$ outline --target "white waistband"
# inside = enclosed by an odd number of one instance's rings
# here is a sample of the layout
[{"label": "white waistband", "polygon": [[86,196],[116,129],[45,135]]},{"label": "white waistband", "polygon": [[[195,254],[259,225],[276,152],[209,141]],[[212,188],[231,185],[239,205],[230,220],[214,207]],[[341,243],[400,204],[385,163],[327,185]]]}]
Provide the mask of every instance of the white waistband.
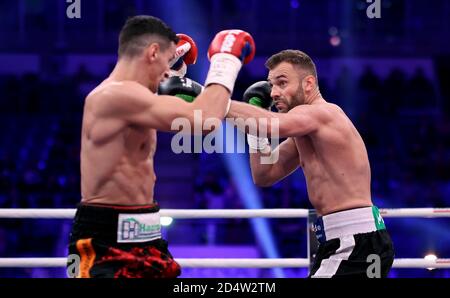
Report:
[{"label": "white waistband", "polygon": [[118,217],[117,240],[118,243],[126,243],[145,242],[150,241],[161,238],[160,212],[153,212],[151,213],[144,213],[140,214],[132,213],[120,213]]},{"label": "white waistband", "polygon": [[363,207],[365,208],[360,208],[348,210],[343,211],[323,216],[322,218],[324,231],[326,239],[328,240],[342,237],[347,235],[351,235],[372,232],[377,230],[377,229],[373,212],[372,207]]}]

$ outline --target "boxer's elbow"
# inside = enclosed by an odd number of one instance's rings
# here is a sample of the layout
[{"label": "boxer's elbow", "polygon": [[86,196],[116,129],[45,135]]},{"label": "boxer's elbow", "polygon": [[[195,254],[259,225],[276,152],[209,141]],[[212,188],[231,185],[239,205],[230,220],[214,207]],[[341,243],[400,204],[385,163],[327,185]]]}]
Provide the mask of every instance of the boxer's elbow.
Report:
[{"label": "boxer's elbow", "polygon": [[255,186],[256,185],[259,187],[270,187],[274,184],[272,182],[264,181],[265,182],[261,181],[257,181],[259,182],[255,182]]},{"label": "boxer's elbow", "polygon": [[257,174],[259,173],[252,172],[252,178],[255,185],[261,187],[269,187],[273,185],[274,183],[274,182],[269,175],[266,174],[268,173],[263,173]]},{"label": "boxer's elbow", "polygon": [[265,179],[256,179],[256,180],[254,179],[255,186],[256,185],[260,187],[271,187],[274,183],[272,181]]},{"label": "boxer's elbow", "polygon": [[258,154],[250,154],[250,165],[252,177],[254,184],[260,187],[268,187],[272,186],[274,182],[272,177],[273,165],[271,164],[261,164],[260,161],[261,156]]}]

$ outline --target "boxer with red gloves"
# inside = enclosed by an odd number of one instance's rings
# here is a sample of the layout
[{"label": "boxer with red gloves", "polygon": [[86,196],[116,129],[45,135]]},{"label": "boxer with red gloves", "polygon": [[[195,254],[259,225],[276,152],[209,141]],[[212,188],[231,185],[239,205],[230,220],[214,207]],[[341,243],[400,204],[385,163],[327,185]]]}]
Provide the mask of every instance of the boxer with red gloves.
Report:
[{"label": "boxer with red gloves", "polygon": [[[235,80],[242,65],[251,61],[256,50],[252,37],[246,32],[238,30],[229,30],[218,33],[211,43],[208,53],[211,63],[204,90],[191,103],[170,95],[175,89],[167,88],[165,94],[156,95],[157,88],[170,71],[170,63],[181,56],[184,64],[195,63],[196,47],[186,36],[178,36],[160,19],[149,16],[136,16],[129,19],[121,30],[119,38],[119,57],[114,70],[102,83],[89,93],[85,101],[81,133],[81,202],[78,206],[70,236],[69,254],[79,256],[80,261],[69,275],[81,277],[117,277],[174,278],[181,274],[179,265],[170,254],[167,243],[161,236],[159,208],[154,195],[156,176],[153,165],[156,146],[156,131],[180,131],[182,127],[172,127],[174,119],[183,118],[194,128],[194,111],[202,110],[203,122],[210,117],[221,119],[226,115]],[[193,82],[185,81],[186,89],[191,87]],[[190,91],[197,93],[201,91],[200,87]],[[70,269],[74,264],[68,264]]]}]

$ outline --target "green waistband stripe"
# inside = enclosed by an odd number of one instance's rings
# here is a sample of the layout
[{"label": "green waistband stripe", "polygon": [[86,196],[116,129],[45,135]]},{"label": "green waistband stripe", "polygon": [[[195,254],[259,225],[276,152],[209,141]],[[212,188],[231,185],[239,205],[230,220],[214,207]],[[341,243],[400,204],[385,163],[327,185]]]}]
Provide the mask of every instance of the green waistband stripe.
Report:
[{"label": "green waistband stripe", "polygon": [[377,230],[381,230],[386,229],[383,218],[382,217],[380,213],[378,208],[376,206],[372,206],[372,211],[375,223],[376,228]]}]

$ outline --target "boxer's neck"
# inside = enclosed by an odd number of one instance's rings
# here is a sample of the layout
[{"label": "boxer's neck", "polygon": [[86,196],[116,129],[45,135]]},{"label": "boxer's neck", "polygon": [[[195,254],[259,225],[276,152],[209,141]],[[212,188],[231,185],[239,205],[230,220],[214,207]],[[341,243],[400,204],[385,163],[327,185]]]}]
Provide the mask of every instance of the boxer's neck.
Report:
[{"label": "boxer's neck", "polygon": [[115,81],[134,81],[148,88],[151,83],[148,72],[140,59],[133,59],[121,58],[117,63],[115,67],[110,75],[110,78]]},{"label": "boxer's neck", "polygon": [[315,88],[310,92],[306,94],[305,95],[305,104],[312,104],[320,102],[324,102],[326,100],[324,100],[318,87]]}]

